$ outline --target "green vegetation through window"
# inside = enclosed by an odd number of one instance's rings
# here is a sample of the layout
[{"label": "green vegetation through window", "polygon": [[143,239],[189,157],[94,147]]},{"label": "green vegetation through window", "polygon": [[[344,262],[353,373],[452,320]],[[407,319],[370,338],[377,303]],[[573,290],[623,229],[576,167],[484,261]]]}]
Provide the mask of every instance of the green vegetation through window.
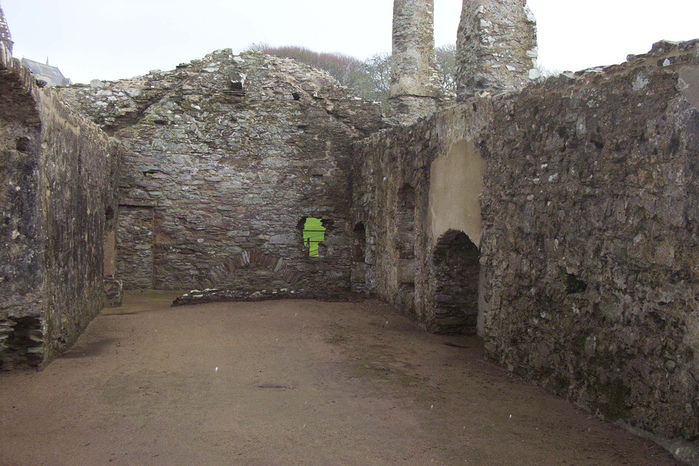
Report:
[{"label": "green vegetation through window", "polygon": [[326,228],[324,227],[321,219],[309,217],[307,218],[303,227],[303,238],[304,244],[308,249],[310,257],[319,257],[319,243],[324,241]]}]

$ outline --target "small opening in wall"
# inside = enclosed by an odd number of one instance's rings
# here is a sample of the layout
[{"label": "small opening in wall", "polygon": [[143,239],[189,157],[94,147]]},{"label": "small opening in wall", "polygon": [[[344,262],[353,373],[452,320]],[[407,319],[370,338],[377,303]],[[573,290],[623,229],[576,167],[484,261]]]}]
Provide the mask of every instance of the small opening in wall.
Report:
[{"label": "small opening in wall", "polygon": [[587,290],[587,283],[584,281],[579,279],[576,275],[572,274],[567,274],[566,283],[566,291],[568,294],[581,293]]},{"label": "small opening in wall", "polygon": [[319,218],[308,217],[301,220],[299,225],[303,235],[303,243],[307,250],[309,257],[320,257],[320,243],[325,240],[325,234],[327,229],[326,222]]},{"label": "small opening in wall", "polygon": [[107,221],[111,221],[114,217],[114,211],[112,207],[110,206],[106,208],[105,213],[105,218]]},{"label": "small opening in wall", "polygon": [[143,169],[142,172],[143,176],[146,177],[152,177],[154,174],[159,172],[159,170],[155,168],[149,167],[150,168]]},{"label": "small opening in wall", "polygon": [[295,101],[299,101],[300,99],[300,94],[296,92],[292,93],[292,96]]},{"label": "small opening in wall", "polygon": [[27,137],[19,137],[21,138],[17,138],[15,142],[16,146],[16,150],[20,152],[29,152],[30,150],[31,142],[29,138]]},{"label": "small opening in wall", "polygon": [[358,262],[365,262],[366,233],[364,224],[361,222],[355,225],[353,233],[352,248],[353,261]]}]

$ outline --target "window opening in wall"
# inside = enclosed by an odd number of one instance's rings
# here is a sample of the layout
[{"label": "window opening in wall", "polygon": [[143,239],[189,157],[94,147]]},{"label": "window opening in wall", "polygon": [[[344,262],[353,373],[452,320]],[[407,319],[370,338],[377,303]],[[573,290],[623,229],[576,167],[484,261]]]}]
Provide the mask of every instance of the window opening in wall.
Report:
[{"label": "window opening in wall", "polygon": [[143,167],[142,166],[141,171],[144,177],[151,177],[155,174],[159,172],[160,170],[154,167]]},{"label": "window opening in wall", "polygon": [[325,238],[326,229],[323,225],[322,219],[309,217],[305,221],[303,227],[303,239],[305,247],[308,249],[309,257],[319,257],[319,245]]}]

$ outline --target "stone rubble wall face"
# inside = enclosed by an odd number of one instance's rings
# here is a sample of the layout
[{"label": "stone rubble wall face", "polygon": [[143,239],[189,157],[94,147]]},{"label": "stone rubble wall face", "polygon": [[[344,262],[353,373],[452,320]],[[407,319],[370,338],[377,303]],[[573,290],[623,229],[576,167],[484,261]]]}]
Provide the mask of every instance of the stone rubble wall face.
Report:
[{"label": "stone rubble wall face", "polygon": [[104,301],[103,274],[105,211],[110,206],[115,209],[113,176],[117,158],[109,156],[110,144],[107,137],[94,125],[70,110],[51,90],[38,87],[32,75],[2,47],[0,66],[0,92],[4,99],[0,117],[1,179],[0,250],[0,336],[7,336],[0,345],[0,363],[10,368],[17,364],[43,365],[73,343],[79,334],[102,308]]},{"label": "stone rubble wall face", "polygon": [[[234,289],[309,288],[315,291],[348,289],[351,254],[348,223],[350,192],[348,172],[352,141],[381,127],[380,109],[353,97],[327,74],[293,62],[252,53],[235,58],[230,51],[219,51],[203,59],[181,66],[176,70],[113,83],[95,83],[90,87],[75,87],[65,90],[67,99],[123,141],[134,154],[124,159],[120,176],[121,210],[118,239],[118,276],[128,288],[184,289],[220,287]],[[330,222],[319,258],[309,258],[298,225],[304,217],[321,218]]]},{"label": "stone rubble wall face", "polygon": [[[523,0],[480,0],[478,1],[465,1],[457,36],[457,100],[464,101],[480,92],[495,93],[520,89],[531,82],[530,72],[536,67],[537,49],[536,26],[535,19]],[[535,70],[532,77],[539,77]]]},{"label": "stone rubble wall face", "polygon": [[433,97],[437,96],[436,70],[434,52],[434,0],[395,0],[394,5],[392,63],[390,97],[402,95]]},{"label": "stone rubble wall face", "polygon": [[[441,112],[410,127],[399,127],[377,134],[355,145],[355,166],[352,171],[353,195],[353,223],[364,223],[366,231],[366,249],[363,263],[366,267],[359,280],[354,281],[354,286],[374,292],[381,298],[414,317],[423,327],[436,332],[444,331],[437,322],[435,296],[434,240],[429,224],[429,188],[431,163],[439,156],[448,153],[454,144],[464,140],[477,139],[491,118],[490,101],[475,100],[472,104]],[[401,271],[404,267],[405,237],[408,227],[413,241],[414,264],[411,271],[414,275],[414,287],[401,286]],[[408,226],[401,221],[405,211],[400,205],[399,192],[406,186],[413,188],[415,194],[412,225]]]},{"label": "stone rubble wall face", "polygon": [[413,124],[421,117],[432,115],[436,111],[440,92],[435,62],[434,39],[434,0],[395,0],[394,5],[390,96],[387,110],[388,116],[400,124]]},{"label": "stone rubble wall face", "polygon": [[[483,334],[488,355],[498,363],[610,419],[621,420],[658,435],[695,441],[699,432],[699,341],[698,218],[699,82],[697,42],[679,45],[659,44],[649,56],[632,57],[630,63],[552,78],[519,93],[472,100],[415,125],[377,134],[357,144],[353,184],[353,223],[363,222],[366,232],[365,268],[356,281],[414,317],[427,329],[439,331],[434,314],[434,241],[427,222],[430,163],[460,140],[473,140],[487,162],[481,205],[484,224],[480,244],[484,318]],[[400,287],[400,244],[398,192],[407,183],[415,189],[414,237],[416,265],[414,291]]]},{"label": "stone rubble wall face", "polygon": [[[649,56],[637,57],[622,65],[552,78],[514,98],[496,100],[495,119],[482,146],[487,165],[482,205],[485,232],[481,246],[487,301],[491,308],[485,323],[487,352],[499,363],[611,419],[621,419],[656,434],[693,440],[699,437],[699,253],[699,110],[679,91],[687,85],[680,78],[683,68],[697,69],[699,43],[679,45],[659,44]],[[699,91],[699,78],[692,85]]]},{"label": "stone rubble wall face", "polygon": [[[34,364],[41,360],[41,354],[28,356],[25,349],[16,352],[13,347],[17,345],[18,334],[22,332],[20,319],[35,319],[43,314],[44,284],[46,280],[43,251],[45,244],[39,189],[40,133],[40,116],[28,85],[31,77],[16,66],[4,45],[0,45],[0,95],[4,96],[0,110],[0,366],[7,367],[13,360],[24,361],[30,358]],[[34,342],[33,347],[42,347]]]}]

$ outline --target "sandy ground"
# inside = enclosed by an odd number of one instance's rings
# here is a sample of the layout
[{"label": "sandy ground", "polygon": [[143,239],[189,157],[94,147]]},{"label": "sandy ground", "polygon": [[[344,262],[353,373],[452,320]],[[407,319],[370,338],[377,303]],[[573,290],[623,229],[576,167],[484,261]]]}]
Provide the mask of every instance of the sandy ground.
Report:
[{"label": "sandy ground", "polygon": [[159,292],[128,292],[123,308],[104,310],[70,351],[41,372],[27,371],[0,374],[0,465],[97,465],[101,464],[166,465],[266,465],[289,464],[318,465],[443,464],[490,465],[653,465],[676,464],[664,450],[598,419],[484,361],[480,340],[474,337],[429,335],[379,302],[333,303],[314,301],[276,301],[168,307],[175,294]]}]

